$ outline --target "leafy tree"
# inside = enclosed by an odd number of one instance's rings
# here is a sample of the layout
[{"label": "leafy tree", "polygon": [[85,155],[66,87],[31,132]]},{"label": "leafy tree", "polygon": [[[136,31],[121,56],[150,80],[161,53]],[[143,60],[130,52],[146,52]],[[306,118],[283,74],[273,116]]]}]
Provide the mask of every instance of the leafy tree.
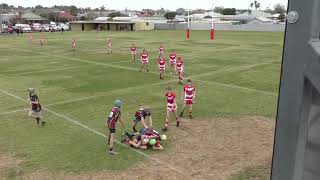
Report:
[{"label": "leafy tree", "polygon": [[279,3],[277,4],[275,4],[274,9],[274,13],[278,14],[285,13],[286,12],[285,7],[285,6]]},{"label": "leafy tree", "polygon": [[87,20],[87,17],[83,16],[82,17],[81,15],[80,20],[83,21]]},{"label": "leafy tree", "polygon": [[167,14],[166,12],[164,16],[166,19],[170,19],[171,20],[175,18],[176,16],[176,12],[167,12]]},{"label": "leafy tree", "polygon": [[114,18],[115,17],[127,17],[127,15],[120,13],[122,12],[117,11],[115,12],[113,12],[108,15],[108,17]]},{"label": "leafy tree", "polygon": [[254,1],[254,5],[255,9],[259,9],[261,7],[261,3],[260,3],[256,0]]},{"label": "leafy tree", "polygon": [[234,8],[225,8],[222,12],[223,15],[236,15],[236,9]]},{"label": "leafy tree", "polygon": [[222,6],[218,6],[220,7],[215,7],[214,10],[214,12],[222,14],[222,13],[225,8]]},{"label": "leafy tree", "polygon": [[183,15],[185,11],[185,9],[183,8],[179,8],[176,10],[176,14],[179,15]]},{"label": "leafy tree", "polygon": [[281,13],[278,17],[277,19],[281,21],[281,22],[285,22],[284,21],[286,17],[287,16],[283,13]]},{"label": "leafy tree", "polygon": [[43,9],[43,6],[39,5],[35,6],[35,9]]},{"label": "leafy tree", "polygon": [[77,7],[72,5],[71,7],[70,5],[69,11],[70,9],[70,14],[74,16],[77,16],[78,12],[78,8]]}]

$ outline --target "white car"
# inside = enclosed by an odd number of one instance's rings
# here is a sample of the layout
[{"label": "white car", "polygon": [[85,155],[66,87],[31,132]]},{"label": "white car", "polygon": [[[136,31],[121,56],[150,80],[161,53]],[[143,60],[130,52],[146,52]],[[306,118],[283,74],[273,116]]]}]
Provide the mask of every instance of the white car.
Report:
[{"label": "white car", "polygon": [[51,25],[51,26],[54,30],[55,31],[61,31],[62,28],[58,26],[54,25]]},{"label": "white car", "polygon": [[64,31],[69,31],[70,30],[69,26],[64,24],[60,24],[61,30],[63,27]]},{"label": "white car", "polygon": [[21,28],[23,32],[31,32],[32,30],[30,26],[31,25],[25,24],[16,24],[15,27],[20,28]]},{"label": "white car", "polygon": [[33,23],[32,27],[34,31],[40,31],[41,29],[41,24],[39,23]]},{"label": "white car", "polygon": [[39,31],[42,32],[49,32],[50,25],[46,24],[45,24],[41,26]]}]

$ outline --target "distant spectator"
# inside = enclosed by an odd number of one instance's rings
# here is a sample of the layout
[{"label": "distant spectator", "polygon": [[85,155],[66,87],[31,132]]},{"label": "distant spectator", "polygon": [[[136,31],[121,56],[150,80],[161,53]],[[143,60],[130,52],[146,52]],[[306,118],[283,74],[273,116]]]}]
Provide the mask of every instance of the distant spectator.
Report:
[{"label": "distant spectator", "polygon": [[21,35],[23,35],[23,30],[21,26],[19,29]]}]

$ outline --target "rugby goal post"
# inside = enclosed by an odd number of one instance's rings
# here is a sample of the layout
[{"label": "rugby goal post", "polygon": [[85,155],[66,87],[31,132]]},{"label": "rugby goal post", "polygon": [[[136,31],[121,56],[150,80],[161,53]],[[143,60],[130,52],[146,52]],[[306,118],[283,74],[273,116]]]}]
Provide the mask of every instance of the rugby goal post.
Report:
[{"label": "rugby goal post", "polygon": [[283,53],[280,88],[279,89],[278,109],[277,116],[271,176],[272,180],[320,180],[320,37],[320,0],[310,0],[306,1],[298,0],[289,0],[285,37],[285,43]]}]

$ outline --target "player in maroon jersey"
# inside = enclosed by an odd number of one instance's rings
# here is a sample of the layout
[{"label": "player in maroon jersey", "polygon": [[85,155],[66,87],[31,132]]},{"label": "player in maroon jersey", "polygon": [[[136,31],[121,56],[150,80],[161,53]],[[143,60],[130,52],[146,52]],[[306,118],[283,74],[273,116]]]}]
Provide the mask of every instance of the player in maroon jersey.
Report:
[{"label": "player in maroon jersey", "polygon": [[130,49],[131,53],[131,57],[132,61],[134,61],[135,63],[136,57],[137,49],[134,42],[133,44],[132,42],[132,47]]},{"label": "player in maroon jersey", "polygon": [[178,57],[177,64],[176,62],[176,67],[178,74],[179,80],[178,84],[182,85],[183,83],[183,74],[184,66],[184,62],[182,58],[183,57]]},{"label": "player in maroon jersey", "polygon": [[165,127],[162,129],[165,133],[168,129],[169,125],[170,114],[173,113],[175,117],[176,121],[176,127],[179,127],[180,121],[178,117],[177,112],[176,96],[174,92],[172,90],[171,86],[168,86],[166,90],[167,90],[165,96],[167,104],[167,109],[166,118]]},{"label": "player in maroon jersey", "polygon": [[186,84],[183,89],[183,93],[181,95],[181,99],[185,100],[184,101],[184,104],[182,110],[180,114],[180,117],[182,117],[184,112],[187,107],[189,107],[189,116],[191,119],[193,118],[192,113],[192,106],[193,106],[196,95],[196,89],[194,85],[192,83],[191,79],[188,79]]},{"label": "player in maroon jersey", "polygon": [[115,140],[116,124],[118,120],[119,120],[122,126],[122,128],[124,128],[124,124],[122,120],[121,119],[121,108],[122,104],[121,100],[117,100],[114,102],[114,106],[111,110],[108,116],[107,121],[107,126],[109,130],[108,140],[109,148],[109,154],[114,155],[118,154],[113,150]]},{"label": "player in maroon jersey", "polygon": [[172,50],[169,56],[169,58],[171,66],[171,73],[169,74],[174,74],[176,71],[175,72],[176,68],[176,60],[177,56],[174,50]]},{"label": "player in maroon jersey", "polygon": [[42,126],[45,126],[46,122],[43,120],[42,113],[42,109],[39,98],[38,97],[34,89],[32,88],[28,88],[27,90],[29,94],[29,97],[27,101],[30,102],[31,106],[31,108],[28,115],[33,118],[36,119],[37,124],[40,124],[40,120]]},{"label": "player in maroon jersey", "polygon": [[166,67],[166,62],[165,58],[161,55],[160,56],[158,59],[158,64],[160,75],[160,79],[164,80],[162,79],[164,79],[164,74]]},{"label": "player in maroon jersey", "polygon": [[144,68],[145,68],[148,73],[149,71],[148,66],[149,60],[149,56],[148,52],[144,49],[142,53],[141,54],[141,67],[140,71],[141,73]]}]

